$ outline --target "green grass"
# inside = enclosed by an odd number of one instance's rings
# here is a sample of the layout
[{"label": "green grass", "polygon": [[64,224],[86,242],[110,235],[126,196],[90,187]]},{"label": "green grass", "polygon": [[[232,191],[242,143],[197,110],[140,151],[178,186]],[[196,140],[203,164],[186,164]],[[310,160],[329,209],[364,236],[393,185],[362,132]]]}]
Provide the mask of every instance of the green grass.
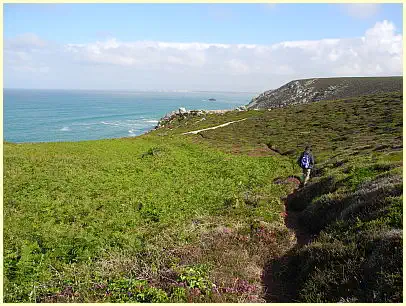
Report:
[{"label": "green grass", "polygon": [[[332,101],[324,101],[272,110],[249,111],[241,113],[231,112],[223,115],[220,122],[207,117],[204,125],[215,125],[245,117],[247,120],[220,129],[202,132],[200,136],[187,136],[196,142],[207,143],[228,153],[252,155],[260,151],[262,156],[283,156],[291,162],[292,175],[301,175],[295,164],[296,158],[307,144],[311,144],[316,158],[316,167],[311,184],[289,198],[288,207],[301,212],[299,219],[302,226],[318,237],[309,246],[293,250],[286,255],[287,271],[283,276],[287,283],[296,288],[295,299],[304,302],[337,302],[341,301],[374,302],[398,302],[402,300],[402,221],[403,215],[402,178],[403,140],[402,129],[402,94],[397,92]],[[190,118],[179,122],[169,133],[182,131],[196,119]]]},{"label": "green grass", "polygon": [[[266,111],[229,112],[223,115],[209,115],[176,120],[165,127],[136,138],[65,143],[4,144],[4,296],[6,302],[240,302],[265,301],[261,276],[268,263],[284,255],[287,270],[282,274],[296,289],[296,299],[304,302],[339,301],[396,302],[402,300],[402,251],[401,238],[403,199],[401,187],[402,171],[402,93],[391,93],[358,98],[321,102]],[[290,250],[294,234],[283,225],[283,198],[293,186],[273,183],[274,179],[301,174],[295,160],[306,144],[312,145],[317,164],[310,184],[290,198],[287,205],[299,211],[302,225],[317,236],[312,244]],[[209,127],[244,118],[249,119],[219,129],[202,132],[197,135],[180,135],[184,132]]]},{"label": "green grass", "polygon": [[[207,116],[204,122],[195,123],[201,119],[193,118],[181,120],[178,125],[174,125],[172,130],[164,129],[152,132],[159,134],[177,134],[185,131],[196,130],[243,118],[249,119],[218,129],[201,132],[201,141],[207,142],[216,147],[222,148],[231,153],[235,147],[237,152],[249,152],[262,146],[267,145],[282,153],[286,153],[293,158],[298,155],[306,144],[312,144],[317,155],[318,163],[322,162],[335,155],[358,154],[369,154],[382,146],[388,146],[382,151],[391,151],[391,146],[402,146],[402,93],[390,93],[378,95],[333,101],[324,101],[303,105],[294,106],[268,111],[264,110],[243,112],[230,112],[220,116]],[[360,148],[367,145],[372,147],[366,149]]]},{"label": "green grass", "polygon": [[[302,103],[302,95],[298,95],[295,84],[298,83],[306,90],[310,90],[310,92],[317,92],[313,99],[320,100],[334,100],[351,98],[355,97],[382,94],[393,92],[400,92],[403,87],[403,79],[400,75],[396,77],[349,77],[329,78],[307,79],[293,81],[284,85],[280,88],[273,91],[271,95],[266,95],[259,98],[256,102],[255,108],[272,108],[282,102],[291,100],[291,96],[296,97],[288,103]],[[309,80],[312,83],[309,85]]]},{"label": "green grass", "polygon": [[[171,262],[180,261],[180,256],[170,255],[186,245],[198,245],[202,234],[209,234],[219,226],[249,228],[252,221],[280,222],[281,203],[279,199],[285,192],[284,188],[271,184],[274,177],[288,174],[288,163],[271,157],[259,158],[230,155],[180,139],[167,139],[146,136],[133,139],[109,140],[71,143],[21,144],[4,144],[4,172],[5,176],[4,199],[5,301],[43,301],[59,292],[58,301],[109,301],[111,297],[99,297],[97,293],[86,293],[95,282],[136,278],[141,276],[121,270],[117,275],[95,275],[95,271],[104,274],[101,269],[103,262],[113,260],[110,258],[133,256],[146,261],[149,266],[148,280],[152,282],[162,269],[171,269]],[[247,192],[263,199],[256,207],[245,204],[244,199]],[[69,297],[62,293],[71,285],[77,296]],[[151,252],[151,258],[142,258],[144,252]],[[80,278],[75,273],[73,267],[80,269]]]}]

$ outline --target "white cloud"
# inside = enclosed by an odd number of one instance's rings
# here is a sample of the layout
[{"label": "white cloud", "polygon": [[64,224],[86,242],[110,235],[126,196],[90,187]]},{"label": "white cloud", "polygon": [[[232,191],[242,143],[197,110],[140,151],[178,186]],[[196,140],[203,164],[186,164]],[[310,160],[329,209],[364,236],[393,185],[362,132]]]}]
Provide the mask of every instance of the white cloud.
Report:
[{"label": "white cloud", "polygon": [[26,33],[21,35],[20,35],[12,39],[5,40],[5,42],[6,48],[17,49],[28,49],[33,50],[42,49],[46,47],[47,46],[47,42],[46,41],[41,39],[36,35],[32,33]]},{"label": "white cloud", "polygon": [[351,4],[343,4],[344,9],[348,15],[349,15],[355,18],[366,19],[374,16],[379,12],[380,8],[380,4],[374,3],[369,4],[361,3],[355,3]]},{"label": "white cloud", "polygon": [[[385,20],[368,29],[362,37],[343,39],[327,39],[308,41],[286,41],[271,45],[239,44],[217,44],[193,42],[183,43],[148,41],[123,42],[116,39],[111,39],[84,44],[69,44],[59,48],[46,48],[49,44],[34,36],[24,40],[24,48],[20,38],[5,47],[5,74],[6,86],[11,69],[16,77],[18,72],[45,73],[49,74],[47,81],[59,82],[61,87],[96,88],[131,88],[135,89],[152,88],[162,88],[171,89],[182,88],[208,90],[250,90],[259,91],[277,87],[292,79],[317,77],[402,75],[402,42],[403,38],[401,34],[397,34],[394,24]],[[39,52],[40,47],[49,53]],[[48,87],[46,83],[39,87]]]},{"label": "white cloud", "polygon": [[131,42],[119,42],[115,39],[111,39],[104,42],[99,42],[88,44],[70,44],[66,46],[66,51],[75,54],[75,59],[79,61],[86,61],[94,63],[101,63],[126,66],[135,66],[139,68],[150,68],[148,69],[162,68],[162,65],[176,64],[194,67],[200,67],[205,61],[205,51],[212,46],[218,48],[229,47],[226,45],[216,44],[212,45],[197,43],[174,43],[147,41]]},{"label": "white cloud", "polygon": [[[49,73],[51,69],[48,64],[50,54],[52,54],[52,50],[55,46],[54,44],[44,40],[32,33],[26,33],[10,39],[4,39],[4,72],[5,80],[7,80],[9,74],[20,76],[20,74],[24,78],[32,77],[35,78],[39,75],[44,75]],[[19,85],[13,85],[17,87]]]},{"label": "white cloud", "polygon": [[232,59],[228,61],[226,63],[230,69],[230,72],[234,74],[245,74],[250,72],[250,67],[242,61],[237,59]]}]

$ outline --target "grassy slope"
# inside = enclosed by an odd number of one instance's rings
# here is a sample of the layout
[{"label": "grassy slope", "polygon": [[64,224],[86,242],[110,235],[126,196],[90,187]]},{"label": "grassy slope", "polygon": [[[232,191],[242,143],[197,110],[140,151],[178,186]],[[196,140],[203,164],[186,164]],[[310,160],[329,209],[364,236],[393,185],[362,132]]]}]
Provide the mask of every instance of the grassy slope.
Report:
[{"label": "grassy slope", "polygon": [[321,91],[326,89],[330,86],[334,86],[342,83],[346,85],[347,87],[345,91],[339,93],[336,99],[342,98],[355,97],[363,95],[378,94],[383,94],[388,92],[392,92],[399,91],[402,87],[403,78],[400,75],[395,77],[351,77],[329,78],[319,78],[314,84],[316,90]]},{"label": "grassy slope", "polygon": [[[109,140],[71,143],[4,144],[4,207],[5,301],[139,301],[232,300],[242,296],[232,297],[211,295],[211,291],[194,296],[194,286],[203,291],[209,279],[222,290],[233,285],[235,277],[254,283],[260,281],[258,271],[266,258],[246,258],[260,249],[267,255],[266,247],[262,242],[251,237],[251,226],[260,221],[277,227],[282,221],[280,214],[283,208],[279,199],[286,191],[282,187],[271,184],[274,177],[288,174],[287,164],[271,157],[258,159],[246,156],[234,156],[180,139],[145,136],[132,139]],[[145,289],[137,289],[140,284],[135,279],[149,281]],[[217,253],[236,248],[234,256]],[[275,239],[268,247],[279,244]],[[194,278],[200,278],[200,283],[193,283]],[[129,297],[127,292],[140,293]],[[240,265],[234,263],[242,256]],[[180,286],[186,282],[187,291]],[[252,291],[261,291],[259,286]]]},{"label": "grassy slope", "polygon": [[[223,115],[221,120],[217,117],[208,117],[204,124],[208,126],[245,117],[250,119],[221,129],[202,132],[194,140],[198,142],[205,142],[229,152],[268,155],[281,154],[291,161],[293,173],[301,174],[294,164],[299,153],[306,144],[312,144],[317,163],[312,184],[288,198],[288,207],[293,210],[301,211],[299,221],[308,231],[317,235],[316,241],[308,246],[295,249],[285,256],[287,268],[283,275],[289,284],[297,287],[295,299],[308,302],[335,301],[357,301],[382,302],[402,300],[402,154],[402,93],[390,93],[335,101],[326,101],[268,111],[252,111],[241,113],[234,112]],[[196,125],[197,117],[179,123],[179,127],[166,133],[176,133]]]},{"label": "grassy slope", "polygon": [[[307,79],[292,81],[293,82],[299,81],[303,85],[310,80],[316,80],[309,86],[316,91],[322,93],[329,90],[330,87],[343,87],[343,90],[339,89],[338,91],[328,93],[322,100],[333,100],[376,94],[383,94],[393,92],[397,92],[402,90],[403,80],[401,76],[396,77],[351,77],[329,78]],[[279,104],[273,99],[270,100],[265,97],[258,100],[258,104],[254,108],[268,108],[272,107],[274,103]],[[298,94],[294,90],[290,90],[286,93],[282,94],[278,99],[285,99]],[[281,87],[281,88],[285,88],[291,84],[291,82]]]},{"label": "grassy slope", "polygon": [[[267,111],[263,110],[242,112],[230,112],[220,116],[210,115],[203,121],[198,117],[180,120],[174,123],[172,130],[158,130],[151,133],[157,135],[171,135],[183,132],[217,125],[226,122],[247,118],[249,119],[220,129],[201,132],[199,141],[203,141],[228,152],[241,152],[248,153],[265,147],[295,159],[306,144],[313,144],[319,164],[335,155],[344,155],[361,151],[368,153],[381,146],[388,146],[382,150],[386,152],[391,151],[391,147],[402,146],[402,95],[397,93],[388,94],[368,96],[354,99],[315,102],[309,105],[300,105]],[[369,148],[361,148],[368,144]]]},{"label": "grassy slope", "polygon": [[[5,275],[5,300],[13,301],[261,301],[261,274],[268,261],[279,257],[291,244],[292,234],[281,226],[282,196],[286,195],[289,186],[272,184],[273,179],[301,173],[293,161],[306,143],[312,143],[318,166],[311,184],[295,197],[289,199],[289,207],[300,211],[303,225],[315,225],[308,229],[318,235],[317,241],[306,247],[292,250],[285,255],[289,264],[281,277],[297,279],[298,299],[304,301],[337,301],[341,299],[369,301],[398,301],[401,297],[401,231],[402,199],[399,194],[402,157],[402,95],[395,93],[332,102],[328,101],[270,111],[231,112],[226,114],[184,119],[172,123],[170,128],[160,129],[138,138],[72,143],[5,145],[4,155]],[[250,119],[220,129],[203,132],[196,136],[178,136],[181,132],[204,128],[242,118]],[[393,251],[388,266],[381,261],[386,240]],[[377,191],[385,195],[377,202],[356,193],[363,190],[367,195]],[[355,201],[371,209],[355,211],[351,204]],[[384,267],[383,274],[374,269]]]}]

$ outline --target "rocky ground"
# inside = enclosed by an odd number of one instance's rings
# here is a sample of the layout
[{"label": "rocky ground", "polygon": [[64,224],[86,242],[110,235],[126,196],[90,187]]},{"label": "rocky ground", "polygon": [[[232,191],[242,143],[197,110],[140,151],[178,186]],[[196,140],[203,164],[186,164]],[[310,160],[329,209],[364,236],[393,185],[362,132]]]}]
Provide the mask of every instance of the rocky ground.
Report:
[{"label": "rocky ground", "polygon": [[275,90],[268,90],[256,97],[254,97],[248,106],[248,109],[270,109],[284,107],[290,105],[300,104],[326,100],[333,100],[346,98],[350,98],[362,95],[369,95],[397,91],[401,91],[403,86],[402,77],[379,77],[375,78],[319,78],[296,80],[290,82]]},{"label": "rocky ground", "polygon": [[[204,116],[211,114],[224,114],[233,110],[228,109],[222,110],[187,110],[184,108],[180,108],[176,111],[173,111],[167,114],[162,118],[159,120],[158,124],[155,128],[159,128],[167,126],[174,122],[175,120],[179,119],[183,119],[189,117],[202,117],[200,121],[206,120]],[[246,106],[242,106],[238,108],[237,109],[237,110],[242,111],[246,110]]]}]

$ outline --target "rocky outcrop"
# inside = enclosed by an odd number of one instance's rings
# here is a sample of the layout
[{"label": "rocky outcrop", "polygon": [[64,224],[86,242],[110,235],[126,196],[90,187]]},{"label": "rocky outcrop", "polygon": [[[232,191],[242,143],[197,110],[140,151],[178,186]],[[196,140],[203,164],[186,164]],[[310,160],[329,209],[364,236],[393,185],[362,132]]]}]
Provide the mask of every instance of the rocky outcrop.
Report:
[{"label": "rocky outcrop", "polygon": [[205,114],[205,111],[201,110],[191,110],[187,111],[185,108],[181,107],[177,111],[173,111],[167,114],[159,120],[158,124],[155,128],[155,129],[163,127],[173,122],[175,119],[182,118],[189,116],[201,116]]},{"label": "rocky outcrop", "polygon": [[156,129],[170,125],[174,120],[179,119],[184,119],[182,118],[197,116],[202,117],[201,121],[205,119],[204,115],[211,114],[223,114],[230,111],[245,111],[247,110],[246,106],[241,106],[233,110],[229,109],[223,110],[186,110],[186,109],[182,107],[177,110],[178,111],[173,111],[167,114],[159,120],[158,125],[154,128]]},{"label": "rocky outcrop", "polygon": [[362,77],[358,78],[319,78],[298,80],[292,81],[275,90],[269,90],[253,98],[247,107],[250,109],[269,109],[283,107],[290,105],[308,103],[317,101],[342,99],[374,94],[398,91],[402,91],[403,85],[402,77]]}]

